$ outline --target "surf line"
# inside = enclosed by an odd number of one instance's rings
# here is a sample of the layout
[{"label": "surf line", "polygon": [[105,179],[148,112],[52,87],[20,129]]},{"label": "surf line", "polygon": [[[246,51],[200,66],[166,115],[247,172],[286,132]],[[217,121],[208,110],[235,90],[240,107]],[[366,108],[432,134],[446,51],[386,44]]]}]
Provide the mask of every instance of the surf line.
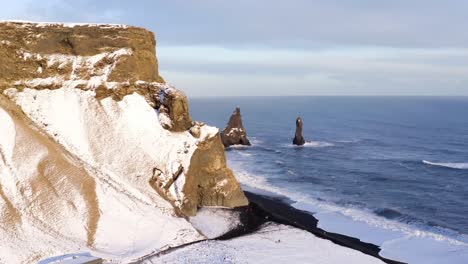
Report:
[{"label": "surf line", "polygon": [[266,223],[271,222],[291,226],[309,232],[316,236],[330,241],[338,245],[362,252],[363,253],[372,256],[390,264],[404,264],[404,262],[388,259],[379,255],[380,247],[374,244],[364,242],[356,238],[336,233],[329,232],[317,227],[318,221],[311,213],[297,209],[287,203],[288,198],[268,196],[253,193],[248,191],[244,191],[249,201],[249,205],[232,209],[239,212],[240,225],[224,234],[214,238],[201,240],[173,247],[170,247],[165,250],[146,255],[131,263],[138,263],[146,259],[152,258],[168,254],[176,250],[205,241],[217,241],[229,240],[256,232]]},{"label": "surf line", "polygon": [[400,264],[405,263],[385,258],[379,255],[380,247],[374,244],[364,242],[356,238],[336,233],[329,232],[317,227],[318,221],[311,213],[297,209],[286,202],[287,198],[275,197],[261,195],[246,191],[244,192],[250,202],[248,206],[235,209],[240,212],[241,225],[225,234],[218,237],[212,240],[227,240],[245,235],[259,230],[264,223],[271,222],[287,225],[309,232],[316,236],[330,241],[338,245],[359,251],[365,254],[372,256],[390,264]]}]

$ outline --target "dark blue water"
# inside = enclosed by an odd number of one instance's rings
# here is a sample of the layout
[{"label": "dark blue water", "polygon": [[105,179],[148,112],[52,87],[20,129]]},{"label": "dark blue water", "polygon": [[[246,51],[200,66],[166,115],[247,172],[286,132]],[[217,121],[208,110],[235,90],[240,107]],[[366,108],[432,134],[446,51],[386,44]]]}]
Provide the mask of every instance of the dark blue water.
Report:
[{"label": "dark blue water", "polygon": [[[442,227],[468,235],[468,98],[392,97],[241,97],[237,98],[196,98],[190,100],[191,113],[195,120],[202,120],[223,129],[235,106],[240,106],[245,127],[254,143],[252,147],[227,150],[229,162],[234,166],[241,166],[251,174],[265,177],[269,182],[342,206],[361,207],[383,217],[407,223],[433,227]],[[291,147],[296,116],[301,116],[304,122],[304,138],[313,142],[304,147]]]}]

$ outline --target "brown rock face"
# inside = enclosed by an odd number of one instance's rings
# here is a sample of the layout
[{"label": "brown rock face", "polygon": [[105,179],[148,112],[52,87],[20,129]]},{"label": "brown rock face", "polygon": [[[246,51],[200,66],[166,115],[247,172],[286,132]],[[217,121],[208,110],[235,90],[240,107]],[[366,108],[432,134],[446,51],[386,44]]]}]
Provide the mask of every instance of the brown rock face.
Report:
[{"label": "brown rock face", "polygon": [[224,145],[226,147],[233,145],[246,145],[250,146],[251,144],[247,137],[247,133],[244,127],[243,127],[241,115],[239,107],[236,107],[235,111],[233,112],[227,125],[225,129],[221,133],[221,138]]},{"label": "brown rock face", "polygon": [[[197,149],[192,156],[186,177],[186,183],[182,191],[186,195],[180,209],[179,214],[188,216],[192,216],[196,214],[198,208],[204,206],[215,206],[234,207],[247,205],[248,201],[243,192],[232,171],[226,165],[226,158],[224,149],[221,143],[219,133],[216,136],[208,139],[199,144]],[[168,190],[164,185],[158,184],[158,181],[151,181],[152,186],[160,193],[167,195]],[[175,181],[183,170],[178,170],[171,181]],[[172,203],[176,203],[176,199],[170,199]]]},{"label": "brown rock face", "polygon": [[172,124],[167,128],[172,131],[179,132],[185,131],[191,128],[193,124],[192,120],[189,113],[189,109],[188,100],[186,96],[182,91],[173,89],[165,89],[160,92],[160,101],[163,106],[168,109],[167,115],[172,122]]},{"label": "brown rock face", "polygon": [[[47,59],[47,55],[53,55],[60,54],[65,60],[67,55],[80,56],[92,56],[97,54],[110,53],[117,51],[124,51],[132,56],[121,56],[123,52],[114,54],[95,63],[97,67],[107,64],[112,63],[112,70],[106,81],[111,82],[134,82],[138,80],[149,82],[161,82],[161,78],[158,73],[158,66],[155,51],[155,38],[153,33],[142,28],[122,26],[94,25],[86,25],[66,26],[59,24],[20,23],[12,22],[1,22],[0,27],[0,37],[1,43],[0,56],[1,60],[0,67],[0,80],[7,82],[23,79],[41,78],[59,75],[66,76],[74,74],[80,79],[88,79],[93,76],[93,72],[85,71],[75,71],[72,64],[61,61],[54,64]],[[118,60],[113,60],[118,56],[123,57]]]},{"label": "brown rock face", "polygon": [[303,123],[301,118],[299,116],[296,120],[296,129],[295,136],[293,140],[293,144],[296,145],[304,145],[305,143],[305,141],[302,135],[302,131]]}]

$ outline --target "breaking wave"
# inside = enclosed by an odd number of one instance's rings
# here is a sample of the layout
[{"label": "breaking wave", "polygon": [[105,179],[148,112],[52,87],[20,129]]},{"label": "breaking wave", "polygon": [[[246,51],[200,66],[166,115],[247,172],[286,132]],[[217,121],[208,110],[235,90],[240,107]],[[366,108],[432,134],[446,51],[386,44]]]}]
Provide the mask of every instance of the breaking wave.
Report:
[{"label": "breaking wave", "polygon": [[244,189],[262,194],[263,191],[267,195],[275,194],[286,197],[294,201],[292,205],[296,208],[314,213],[338,213],[348,218],[348,221],[354,221],[367,224],[371,228],[380,228],[386,230],[401,232],[402,236],[407,239],[414,238],[425,238],[437,241],[445,241],[452,245],[457,245],[468,246],[468,236],[453,230],[437,226],[426,226],[413,221],[405,221],[405,215],[395,209],[384,208],[375,210],[369,210],[353,206],[344,206],[340,205],[320,199],[314,198],[304,193],[290,190],[286,187],[278,187],[270,183],[267,178],[260,175],[253,175],[238,167],[234,169],[238,179],[242,184]]},{"label": "breaking wave", "polygon": [[468,169],[468,163],[450,163],[452,162],[444,163],[431,162],[429,161],[423,160],[422,162],[425,164],[433,166],[446,167],[444,168],[459,169],[464,170]]},{"label": "breaking wave", "polygon": [[327,147],[334,146],[334,144],[332,143],[321,141],[308,141],[303,145],[306,147]]},{"label": "breaking wave", "polygon": [[304,145],[300,146],[293,145],[289,145],[287,146],[294,147],[310,147],[314,148],[329,147],[336,145],[334,144],[329,142],[321,141],[306,141],[306,143]]}]

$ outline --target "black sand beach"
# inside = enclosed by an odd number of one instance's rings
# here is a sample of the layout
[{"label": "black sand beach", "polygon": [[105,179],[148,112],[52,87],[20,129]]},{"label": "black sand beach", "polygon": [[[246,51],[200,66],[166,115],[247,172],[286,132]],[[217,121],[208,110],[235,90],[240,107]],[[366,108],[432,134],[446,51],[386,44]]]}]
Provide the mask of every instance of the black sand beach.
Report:
[{"label": "black sand beach", "polygon": [[275,222],[280,224],[289,225],[309,232],[321,238],[329,240],[336,244],[356,250],[368,255],[375,257],[387,263],[395,264],[404,263],[379,256],[380,249],[378,246],[370,243],[363,242],[356,238],[335,233],[328,232],[322,229],[317,227],[318,221],[312,214],[295,208],[290,205],[290,201],[285,197],[260,195],[252,192],[244,191],[250,202],[249,206],[239,208],[235,209],[241,213],[241,219],[242,225],[235,229],[215,239],[226,240],[230,239],[254,232],[263,224],[267,222]]},{"label": "black sand beach", "polygon": [[[404,264],[404,262],[388,259],[378,255],[381,249],[376,245],[369,243],[363,242],[356,238],[336,233],[329,232],[317,227],[318,221],[312,214],[295,208],[291,205],[292,201],[285,197],[264,195],[246,191],[244,191],[250,202],[249,206],[240,207],[233,209],[239,212],[241,225],[234,229],[216,238],[207,240],[228,240],[250,234],[259,230],[263,224],[270,222],[292,226],[309,232],[318,237],[329,240],[334,243],[348,248],[356,250],[379,259],[390,264]],[[205,240],[201,240],[175,247],[170,248],[161,252],[145,256],[132,263],[138,263],[145,259],[165,255],[182,248],[201,242]]]}]

